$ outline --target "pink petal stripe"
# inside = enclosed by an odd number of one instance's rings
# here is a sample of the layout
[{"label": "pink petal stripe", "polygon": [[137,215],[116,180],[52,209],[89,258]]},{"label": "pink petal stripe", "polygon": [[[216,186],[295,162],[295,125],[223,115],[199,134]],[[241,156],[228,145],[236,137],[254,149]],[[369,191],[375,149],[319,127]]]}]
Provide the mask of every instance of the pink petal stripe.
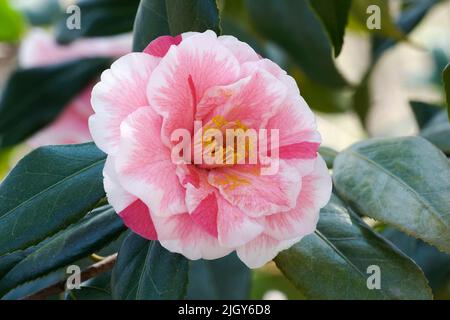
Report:
[{"label": "pink petal stripe", "polygon": [[164,57],[168,51],[172,44],[173,45],[178,45],[182,40],[182,35],[178,35],[174,37],[170,36],[161,36],[150,42],[150,43],[143,51],[143,52],[153,56],[160,57]]},{"label": "pink petal stripe", "polygon": [[214,193],[211,193],[202,200],[195,210],[191,213],[191,217],[194,221],[194,222],[200,226],[207,232],[211,235],[216,238],[218,237],[217,222],[217,217],[218,207],[216,197]]},{"label": "pink petal stripe", "polygon": [[305,142],[296,143],[279,147],[279,157],[282,159],[311,159],[316,157],[318,149],[319,149],[320,143],[310,142],[305,141]]},{"label": "pink petal stripe", "polygon": [[119,213],[119,215],[123,220],[126,226],[128,227],[136,233],[145,238],[151,240],[156,240],[158,239],[156,231],[153,222],[151,218],[149,209],[142,201],[138,199],[131,204],[129,206]]}]

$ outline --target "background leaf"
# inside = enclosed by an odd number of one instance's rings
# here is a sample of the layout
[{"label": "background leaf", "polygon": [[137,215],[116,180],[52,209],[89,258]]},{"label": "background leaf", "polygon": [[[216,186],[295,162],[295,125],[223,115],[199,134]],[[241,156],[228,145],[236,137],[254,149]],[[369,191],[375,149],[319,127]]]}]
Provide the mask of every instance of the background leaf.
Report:
[{"label": "background leaf", "polygon": [[165,35],[170,35],[175,36],[184,32],[193,31],[201,32],[210,29],[220,35],[219,14],[215,0],[142,0],[139,6],[134,25],[134,36],[133,47],[134,51],[142,51],[151,41],[160,36]]},{"label": "background leaf", "polygon": [[251,272],[234,253],[220,259],[214,260],[198,260],[190,262],[189,283],[187,294],[188,299],[205,300],[242,300],[249,299],[251,279]]},{"label": "background leaf", "polygon": [[448,120],[448,116],[446,110],[442,110],[432,118],[425,126],[420,133],[420,135],[432,143],[447,155],[450,155],[450,124]]},{"label": "background leaf", "polygon": [[19,40],[25,29],[25,23],[21,14],[12,8],[7,0],[0,0],[0,42],[4,41],[9,42],[13,42]]},{"label": "background leaf", "polygon": [[437,114],[442,110],[442,108],[438,106],[429,104],[424,102],[416,101],[410,101],[410,105],[417,123],[420,129],[423,129],[430,120]]},{"label": "background leaf", "polygon": [[18,70],[13,73],[6,85],[0,103],[0,148],[15,145],[34,133],[56,118],[61,111],[72,98],[89,84],[100,72],[108,67],[110,63],[109,58],[90,58],[71,61],[54,65]]},{"label": "background leaf", "polygon": [[119,236],[125,228],[121,220],[111,207],[107,206],[95,210],[79,222],[71,226],[67,229],[61,232],[27,256],[10,270],[7,274],[0,279],[0,295],[4,294],[15,287],[26,282],[39,277],[59,268],[67,265],[98,250],[111,241]]},{"label": "background leaf", "polygon": [[105,196],[102,171],[106,155],[102,152],[92,143],[79,145],[53,146],[40,148],[32,152],[20,161],[0,186],[0,256],[34,245],[80,219],[90,210]]},{"label": "background leaf", "polygon": [[432,288],[434,293],[438,293],[445,284],[446,280],[450,278],[450,255],[444,253],[418,239],[409,236],[393,228],[389,227],[382,232],[384,237],[385,237],[393,243],[403,252],[416,262],[424,272]]},{"label": "background leaf", "polygon": [[63,14],[60,19],[55,28],[56,36],[57,41],[61,43],[69,43],[81,37],[109,36],[132,31],[134,19],[139,4],[139,0],[80,0],[75,3],[80,8],[81,14],[81,29],[67,29],[67,19],[73,13],[67,14]]},{"label": "background leaf", "polygon": [[444,154],[427,141],[419,137],[407,137],[409,138],[371,139],[358,143],[339,153],[334,162],[333,179],[337,191],[340,197],[361,215],[365,215],[387,223],[400,229],[408,234],[421,239],[436,246],[445,252],[450,252],[450,163]]},{"label": "background leaf", "polygon": [[114,299],[133,300],[148,300],[181,299],[185,297],[188,280],[188,260],[179,254],[172,253],[163,248],[157,241],[149,241],[131,232],[123,243],[119,251],[119,255],[112,274],[112,294]]},{"label": "background leaf", "polygon": [[246,3],[253,24],[258,33],[265,38],[275,43],[286,50],[307,76],[313,80],[325,85],[335,87],[343,87],[347,85],[346,80],[341,76],[334,63],[332,58],[331,47],[327,36],[320,22],[308,4],[307,0],[285,0],[280,2],[279,0],[247,0]]},{"label": "background leaf", "polygon": [[310,0],[311,5],[319,16],[321,20],[324,25],[329,37],[333,44],[334,48],[334,56],[337,57],[341,51],[344,39],[345,28],[347,24],[348,16],[352,1],[350,0]]},{"label": "background leaf", "polygon": [[[450,116],[450,64],[448,64],[445,68],[443,72],[443,79],[445,92],[447,104],[449,118]],[[449,119],[450,121],[450,118]]]},{"label": "background leaf", "polygon": [[[306,237],[289,249],[281,252],[275,259],[277,265],[287,278],[291,280],[307,298],[316,299],[431,299],[431,293],[426,280],[419,268],[408,258],[389,243],[371,230],[362,220],[349,210],[345,206],[334,194],[331,200],[321,211],[319,223],[316,232]],[[367,285],[367,268],[371,265],[376,265],[380,267],[381,273],[381,290],[368,290]]]}]

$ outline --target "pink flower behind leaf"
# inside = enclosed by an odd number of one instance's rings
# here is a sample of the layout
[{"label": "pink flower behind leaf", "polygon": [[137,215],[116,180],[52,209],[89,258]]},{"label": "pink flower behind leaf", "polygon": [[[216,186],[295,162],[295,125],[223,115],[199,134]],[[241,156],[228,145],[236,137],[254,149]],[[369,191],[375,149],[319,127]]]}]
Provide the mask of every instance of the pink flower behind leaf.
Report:
[{"label": "pink flower behind leaf", "polygon": [[[103,56],[108,57],[118,57],[130,52],[132,39],[130,34],[98,38],[87,38],[77,40],[67,45],[62,45],[58,44],[52,35],[42,29],[32,29],[22,43],[19,53],[19,65],[23,68],[30,68],[56,64],[80,58],[86,58]],[[86,88],[77,96],[70,101],[60,114],[53,122],[30,138],[27,142],[33,147],[55,144],[73,144],[86,142],[92,140],[88,126],[88,121],[89,117],[93,112],[90,101],[90,96],[93,85],[89,83]]]},{"label": "pink flower behind leaf", "polygon": [[[110,202],[128,227],[145,238],[157,240],[170,251],[180,253],[190,259],[217,259],[235,250],[243,263],[252,268],[258,268],[315,230],[321,208],[328,202],[331,192],[331,180],[324,161],[317,153],[320,141],[313,114],[301,96],[294,80],[276,64],[259,56],[251,47],[231,36],[217,36],[214,32],[187,33],[177,37],[162,37],[155,40],[141,53],[131,53],[119,58],[103,75],[92,91],[92,105],[96,113],[90,117],[89,125],[94,141],[108,155],[104,173],[104,185]],[[193,137],[198,133],[193,123],[201,120],[204,128],[213,128],[219,131],[229,128],[279,130],[279,168],[273,175],[262,175],[263,161],[252,164],[199,165],[193,162],[181,163],[172,161],[171,152],[176,143],[171,139],[174,131],[183,129]]]}]

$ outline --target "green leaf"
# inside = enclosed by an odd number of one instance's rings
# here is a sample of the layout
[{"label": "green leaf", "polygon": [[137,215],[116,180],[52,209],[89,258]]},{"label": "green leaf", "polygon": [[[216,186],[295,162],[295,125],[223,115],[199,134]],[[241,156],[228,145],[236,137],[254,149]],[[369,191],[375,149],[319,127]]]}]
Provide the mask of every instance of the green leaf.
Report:
[{"label": "green leaf", "polygon": [[[331,200],[321,211],[320,218],[316,232],[304,238],[298,243],[289,249],[280,253],[275,260],[276,264],[286,277],[292,281],[306,297],[313,299],[431,299],[431,293],[426,280],[421,271],[412,261],[371,229],[355,214],[347,209],[337,197],[333,195]],[[367,286],[368,277],[373,273],[367,271],[370,265],[377,265],[380,269],[381,288],[369,290]]]},{"label": "green leaf", "polygon": [[371,100],[370,83],[370,79],[374,64],[372,65],[356,88],[353,94],[352,101],[352,108],[355,112],[360,120],[363,127],[366,127],[367,121],[371,106],[372,101]]},{"label": "green leaf", "polygon": [[156,241],[149,241],[131,232],[123,243],[119,251],[118,259],[113,269],[111,286],[113,298],[123,300],[153,300],[182,299],[186,294],[188,279],[188,260],[181,255],[169,252],[165,249]]},{"label": "green leaf", "polygon": [[321,20],[324,25],[329,37],[333,44],[334,48],[334,55],[336,58],[339,54],[343,45],[345,29],[347,24],[348,16],[352,1],[350,0],[309,0],[310,4],[319,16]]},{"label": "green leaf", "polygon": [[448,120],[448,116],[446,110],[442,110],[432,118],[421,131],[420,135],[425,138],[433,144],[447,155],[450,155],[450,124]]},{"label": "green leaf", "polygon": [[10,161],[12,154],[12,149],[7,149],[3,150],[0,150],[0,182],[2,181],[4,177],[8,172],[10,168]]},{"label": "green leaf", "polygon": [[[424,1],[416,1],[412,3],[410,7],[401,14],[396,23],[398,29],[405,35],[411,32],[423,19],[434,5],[438,3],[441,0],[426,0]],[[374,60],[378,60],[384,51],[396,44],[396,40],[400,39],[385,39],[375,39],[372,50],[373,52]]]},{"label": "green leaf", "polygon": [[58,42],[63,43],[68,43],[78,38],[83,37],[109,36],[132,31],[134,19],[139,4],[139,0],[80,0],[75,4],[80,8],[81,16],[81,25],[79,29],[69,29],[67,26],[67,20],[74,13],[70,11],[62,16],[56,27],[56,37]]},{"label": "green leaf", "polygon": [[220,259],[214,260],[197,260],[191,262],[189,274],[189,284],[187,292],[187,298],[197,300],[242,300],[249,299],[251,279],[251,272],[240,260],[235,253],[234,253]]},{"label": "green leaf", "polygon": [[92,143],[79,145],[53,146],[40,148],[32,152],[20,161],[0,186],[0,256],[35,245],[80,219],[90,210],[105,196],[102,171],[106,156]]},{"label": "green leaf", "polygon": [[418,239],[409,236],[393,228],[389,227],[382,232],[383,236],[393,243],[403,252],[416,262],[423,271],[429,282],[434,292],[437,292],[445,284],[445,280],[450,276],[450,255],[442,252]]},{"label": "green leaf", "polygon": [[428,103],[417,101],[410,101],[410,105],[415,117],[417,123],[420,129],[423,129],[426,125],[435,115],[439,113],[442,109],[440,106],[432,105]]},{"label": "green leaf", "polygon": [[445,68],[443,72],[443,79],[445,92],[447,104],[449,119],[450,121],[450,62]]},{"label": "green leaf", "polygon": [[328,168],[331,169],[333,168],[333,164],[334,160],[338,153],[337,151],[331,148],[322,146],[319,149],[319,154],[322,156],[326,163]]},{"label": "green leaf", "polygon": [[19,70],[13,73],[6,85],[0,104],[0,148],[14,145],[24,140],[56,118],[69,101],[103,70],[109,66],[110,59],[104,58],[90,58],[71,61],[55,65]]},{"label": "green leaf", "polygon": [[307,0],[285,0],[281,5],[279,0],[247,0],[246,3],[254,26],[259,33],[268,40],[272,41],[288,52],[306,75],[313,80],[323,85],[334,87],[343,87],[347,85],[347,81],[342,76],[337,69],[332,58],[331,48],[326,34],[320,22],[308,4]]},{"label": "green leaf", "polygon": [[36,26],[48,25],[52,23],[58,19],[62,13],[62,9],[59,0],[13,0],[13,4],[15,8],[23,14],[31,25]]},{"label": "green leaf", "polygon": [[218,9],[215,0],[142,0],[139,6],[134,25],[134,42],[133,47],[134,51],[142,51],[151,41],[160,36],[167,35],[175,36],[184,32],[193,31],[202,32],[209,29],[214,31],[220,35],[220,22]]},{"label": "green leaf", "polygon": [[345,202],[351,205],[359,213],[387,223],[400,229],[408,234],[421,239],[433,245],[446,252],[450,252],[450,163],[444,154],[423,138],[417,137],[381,139],[371,139],[358,143],[339,153],[334,162],[333,179],[337,192]]},{"label": "green leaf", "polygon": [[291,64],[288,69],[290,74],[294,77],[298,85],[301,90],[301,94],[307,102],[310,107],[314,110],[327,113],[341,113],[347,111],[349,106],[351,97],[348,93],[348,90],[344,90],[323,85],[310,79],[301,71],[297,65]]},{"label": "green leaf", "polygon": [[9,6],[8,0],[0,0],[0,42],[13,42],[19,40],[25,29],[25,25],[22,15]]},{"label": "green leaf", "polygon": [[[352,4],[350,13],[355,22],[360,26],[361,30],[365,30],[372,33],[376,34],[392,39],[397,40],[401,40],[405,39],[405,35],[398,27],[395,23],[391,16],[389,8],[389,2],[385,0],[354,0]],[[369,29],[367,25],[368,20],[373,14],[375,18],[377,16],[371,11],[367,13],[369,6],[375,6],[379,8],[380,28]]]},{"label": "green leaf", "polygon": [[80,221],[61,232],[52,239],[27,256],[9,271],[0,281],[0,295],[4,294],[8,291],[19,285],[65,266],[96,251],[117,237],[125,228],[121,220],[110,206],[105,206],[95,210]]},{"label": "green leaf", "polygon": [[103,273],[96,277],[82,283],[80,289],[68,290],[65,294],[65,299],[68,300],[112,300],[111,289],[110,282],[111,284],[111,271]]}]

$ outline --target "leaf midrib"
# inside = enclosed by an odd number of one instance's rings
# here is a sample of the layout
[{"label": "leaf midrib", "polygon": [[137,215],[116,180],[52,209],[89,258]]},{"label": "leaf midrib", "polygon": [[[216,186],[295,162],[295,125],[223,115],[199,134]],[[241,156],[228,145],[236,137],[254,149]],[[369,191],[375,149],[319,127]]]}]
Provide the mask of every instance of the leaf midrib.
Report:
[{"label": "leaf midrib", "polygon": [[95,162],[90,165],[79,170],[64,178],[56,183],[49,186],[43,190],[35,194],[31,197],[22,202],[18,205],[15,207],[11,209],[1,216],[0,217],[0,222],[3,220],[12,213],[24,205],[29,203],[38,197],[50,190],[62,184],[71,179],[77,175],[87,171],[92,168],[104,162],[105,162],[105,158]]},{"label": "leaf midrib", "polygon": [[409,185],[404,181],[389,171],[384,167],[367,157],[362,154],[350,149],[348,152],[358,158],[381,170],[385,174],[389,176],[400,185],[405,187],[406,190],[414,196],[414,198],[434,216],[436,220],[440,222],[444,227],[448,228],[449,226],[443,219],[432,205],[425,199],[416,191]]}]

